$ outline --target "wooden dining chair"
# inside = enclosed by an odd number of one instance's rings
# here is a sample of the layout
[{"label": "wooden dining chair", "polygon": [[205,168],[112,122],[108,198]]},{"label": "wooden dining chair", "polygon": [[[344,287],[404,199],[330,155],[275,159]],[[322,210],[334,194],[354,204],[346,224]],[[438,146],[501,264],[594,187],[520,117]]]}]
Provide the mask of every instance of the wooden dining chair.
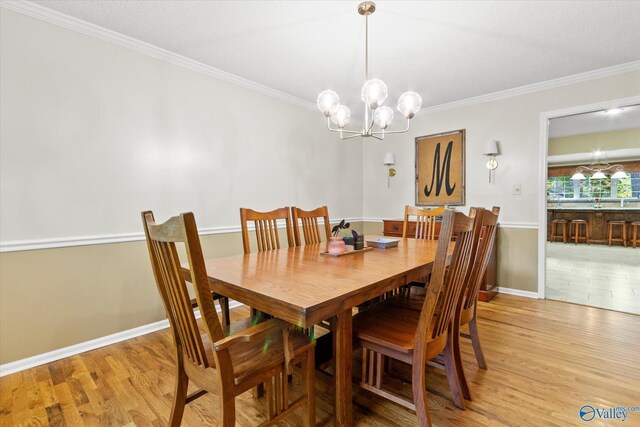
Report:
[{"label": "wooden dining chair", "polygon": [[327,206],[323,206],[310,211],[306,211],[296,207],[291,207],[291,212],[293,227],[295,245],[300,247],[303,243],[300,234],[300,227],[301,225],[304,239],[304,244],[313,244],[320,243],[322,240],[318,219],[323,219],[325,241],[328,241],[331,236],[331,230]]},{"label": "wooden dining chair", "polygon": [[[253,222],[255,233],[258,252],[279,249],[281,248],[280,238],[277,221],[280,220],[285,220],[285,224],[288,247],[293,247],[294,243],[291,228],[291,217],[289,206],[266,212],[261,212],[246,208],[240,208],[241,228],[244,254],[249,254],[251,251],[250,236],[248,227],[249,222]],[[252,315],[260,315],[255,309],[250,308]],[[262,395],[260,390],[259,395]]]},{"label": "wooden dining chair", "polygon": [[248,223],[252,221],[254,226],[258,252],[279,249],[281,248],[280,238],[277,223],[278,220],[284,220],[285,222],[287,241],[289,247],[294,247],[294,242],[291,229],[291,214],[288,206],[267,212],[260,212],[246,208],[240,208],[241,226],[243,246],[244,253],[247,254],[251,252],[250,238],[249,236]]},{"label": "wooden dining chair", "polygon": [[[437,218],[443,216],[445,208],[441,207],[432,209],[423,209],[408,205],[405,206],[403,225],[403,238],[407,238],[409,234],[409,224],[411,220],[415,221],[415,234],[414,238],[419,239],[435,240],[436,236],[436,230]],[[429,274],[424,278],[410,283],[406,286],[398,290],[392,292],[384,297],[393,297],[405,293],[413,287],[423,288],[429,280]]]},{"label": "wooden dining chair", "polygon": [[[446,208],[444,212],[432,275],[422,309],[419,311],[385,302],[354,316],[353,323],[354,346],[363,348],[361,387],[416,411],[420,426],[431,426],[426,387],[426,363],[444,352],[444,361],[454,401],[458,407],[464,408],[464,399],[460,388],[453,350],[453,340],[451,325],[460,293],[462,292],[474,245],[474,218]],[[383,388],[385,373],[383,367],[385,358],[400,360],[412,366],[412,380],[413,402]],[[449,268],[447,264],[450,243],[454,245]],[[450,242],[452,235],[456,237],[455,243]]]},{"label": "wooden dining chair", "polygon": [[[152,212],[142,212],[143,224],[152,267],[159,292],[161,296],[170,325],[176,350],[176,380],[169,426],[179,426],[186,404],[209,392],[218,395],[220,415],[218,426],[235,427],[235,397],[262,383],[266,383],[268,420],[260,425],[272,425],[290,414],[298,408],[303,407],[303,422],[305,426],[315,425],[314,342],[310,337],[295,331],[293,326],[279,319],[270,319],[254,325],[252,319],[232,324],[233,334],[220,323],[210,293],[210,288],[194,217],[192,213],[187,213],[171,218],[163,224],[156,224]],[[191,277],[202,318],[202,332],[193,312],[176,247],[177,242],[184,243]],[[301,397],[290,403],[287,376],[297,364],[301,365],[304,391]],[[201,389],[187,396],[190,380]]]},{"label": "wooden dining chair", "polygon": [[[464,397],[468,400],[472,398],[464,372],[462,364],[459,336],[470,339],[478,365],[482,370],[487,368],[479,337],[477,323],[477,305],[480,288],[488,266],[495,239],[500,208],[494,206],[490,212],[481,208],[471,208],[472,211],[476,211],[476,219],[479,230],[479,237],[476,242],[472,257],[472,263],[469,269],[463,290],[460,296],[457,309],[452,323],[454,342],[454,355],[458,372],[458,377]],[[466,325],[469,327],[469,334],[460,333],[460,328]]]},{"label": "wooden dining chair", "polygon": [[409,222],[413,219],[416,223],[415,234],[415,239],[422,239],[435,240],[436,236],[436,229],[437,217],[442,217],[446,208],[442,207],[431,209],[423,209],[408,205],[406,205],[405,208],[403,226],[403,238],[408,237]]}]

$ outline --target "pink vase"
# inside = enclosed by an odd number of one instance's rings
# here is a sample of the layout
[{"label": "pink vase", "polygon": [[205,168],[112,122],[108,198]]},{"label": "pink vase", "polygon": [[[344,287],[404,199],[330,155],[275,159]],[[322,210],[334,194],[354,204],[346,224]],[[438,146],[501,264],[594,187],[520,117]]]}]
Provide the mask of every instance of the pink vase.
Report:
[{"label": "pink vase", "polygon": [[346,252],[346,246],[342,237],[330,237],[329,243],[328,246],[328,253],[336,255],[341,254]]}]

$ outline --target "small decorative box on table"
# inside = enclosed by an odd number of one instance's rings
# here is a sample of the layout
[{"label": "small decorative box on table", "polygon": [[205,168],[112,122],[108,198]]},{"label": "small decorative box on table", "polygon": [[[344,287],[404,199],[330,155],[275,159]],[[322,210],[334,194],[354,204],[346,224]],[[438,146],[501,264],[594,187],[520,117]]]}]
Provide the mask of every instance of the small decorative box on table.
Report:
[{"label": "small decorative box on table", "polygon": [[383,237],[379,238],[374,238],[366,240],[367,246],[372,247],[383,249],[397,247],[400,239],[394,238],[386,238]]}]

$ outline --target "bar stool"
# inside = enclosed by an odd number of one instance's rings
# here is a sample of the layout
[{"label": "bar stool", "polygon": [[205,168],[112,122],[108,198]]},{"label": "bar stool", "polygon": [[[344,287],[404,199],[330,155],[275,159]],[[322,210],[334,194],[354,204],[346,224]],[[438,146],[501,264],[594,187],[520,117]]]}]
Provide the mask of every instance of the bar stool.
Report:
[{"label": "bar stool", "polygon": [[[571,220],[570,227],[570,232],[575,240],[576,246],[580,240],[585,240],[587,244],[590,244],[589,224],[588,220],[577,219],[575,220]],[[582,226],[584,226],[584,235],[581,236]]]},{"label": "bar stool", "polygon": [[[626,232],[626,221],[622,220],[607,220],[608,228],[608,246],[611,246],[612,242],[622,242],[626,248],[627,247]],[[614,227],[621,227],[621,238],[613,238]]]},{"label": "bar stool", "polygon": [[[568,221],[565,219],[555,219],[552,221],[551,232],[551,242],[555,242],[555,239],[561,237],[564,243],[567,244],[567,229]],[[560,225],[562,226],[562,235],[556,234]]]},{"label": "bar stool", "polygon": [[630,241],[632,244],[633,248],[636,248],[637,243],[638,239],[638,228],[640,225],[640,221],[634,221],[630,223],[632,228],[631,232]]}]

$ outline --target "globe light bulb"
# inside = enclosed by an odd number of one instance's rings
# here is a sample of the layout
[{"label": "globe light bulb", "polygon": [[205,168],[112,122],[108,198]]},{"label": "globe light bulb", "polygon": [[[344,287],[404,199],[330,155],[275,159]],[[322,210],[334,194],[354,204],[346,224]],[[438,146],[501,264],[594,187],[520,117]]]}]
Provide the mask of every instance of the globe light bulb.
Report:
[{"label": "globe light bulb", "polygon": [[385,100],[388,94],[386,84],[382,80],[376,79],[371,79],[366,81],[362,88],[361,95],[361,99],[373,110],[377,109]]},{"label": "globe light bulb", "polygon": [[349,123],[350,117],[350,112],[349,108],[343,105],[339,105],[335,110],[331,116],[331,121],[337,126],[341,129],[345,127]]},{"label": "globe light bulb", "polygon": [[317,102],[317,107],[326,117],[330,117],[336,110],[340,103],[339,96],[335,91],[331,90],[324,90],[318,95]]},{"label": "globe light bulb", "polygon": [[417,112],[421,109],[422,104],[422,100],[419,94],[415,92],[411,91],[407,91],[401,95],[398,101],[397,108],[403,115],[406,119],[412,119]]},{"label": "globe light bulb", "polygon": [[374,122],[382,129],[386,129],[393,119],[394,115],[393,109],[387,106],[383,106],[376,109],[374,115]]}]

